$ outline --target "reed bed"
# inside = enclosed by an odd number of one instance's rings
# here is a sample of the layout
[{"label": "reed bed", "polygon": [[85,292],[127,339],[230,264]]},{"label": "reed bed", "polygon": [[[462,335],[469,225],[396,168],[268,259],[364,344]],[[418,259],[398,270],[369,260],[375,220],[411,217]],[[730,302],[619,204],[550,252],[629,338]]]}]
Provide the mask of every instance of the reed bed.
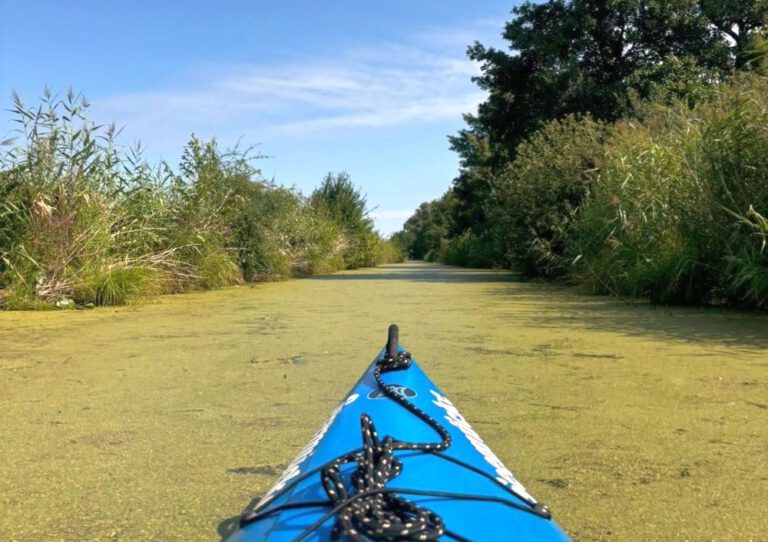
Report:
[{"label": "reed bed", "polygon": [[[312,198],[264,179],[253,162],[262,157],[248,149],[220,150],[215,140],[205,142],[192,135],[177,169],[165,163],[152,165],[143,159],[141,147],[127,147],[118,143],[119,130],[113,125],[100,127],[88,119],[89,104],[82,95],[69,92],[61,97],[45,89],[39,106],[30,108],[14,95],[12,109],[17,128],[3,144],[0,159],[0,305],[7,309],[54,308],[126,304],[151,295],[217,288],[238,283],[303,276],[402,260],[401,252],[377,233],[367,215],[366,202],[346,174],[329,174]],[[356,205],[349,214],[331,200],[341,194]],[[329,195],[322,188],[328,186],[337,189]]]}]

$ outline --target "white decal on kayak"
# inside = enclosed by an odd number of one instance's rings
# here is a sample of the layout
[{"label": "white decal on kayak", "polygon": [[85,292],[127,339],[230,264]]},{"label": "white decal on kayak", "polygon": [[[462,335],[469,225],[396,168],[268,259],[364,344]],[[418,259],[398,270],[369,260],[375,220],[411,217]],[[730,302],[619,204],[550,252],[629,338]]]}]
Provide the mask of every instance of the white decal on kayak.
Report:
[{"label": "white decal on kayak", "polygon": [[484,442],[452,403],[451,401],[434,390],[429,391],[435,396],[433,403],[444,410],[446,413],[445,419],[452,425],[458,428],[471,443],[474,447],[494,469],[497,475],[497,480],[502,484],[509,487],[518,495],[532,503],[536,503],[536,501],[527,491],[524,487],[494,453]]},{"label": "white decal on kayak", "polygon": [[255,509],[257,509],[267,500],[273,496],[284,487],[294,478],[301,473],[300,464],[312,454],[320,441],[343,408],[358,399],[359,394],[351,394],[351,395],[335,409],[309,442],[285,470],[275,484],[256,505]]}]

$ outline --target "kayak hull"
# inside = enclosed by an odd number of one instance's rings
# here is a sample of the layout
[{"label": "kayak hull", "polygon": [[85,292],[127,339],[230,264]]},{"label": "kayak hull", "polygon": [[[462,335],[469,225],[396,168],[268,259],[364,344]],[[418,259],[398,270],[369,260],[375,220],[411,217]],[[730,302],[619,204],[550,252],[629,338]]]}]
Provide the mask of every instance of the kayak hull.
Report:
[{"label": "kayak hull", "polygon": [[[553,520],[532,512],[535,501],[488,447],[454,406],[414,361],[408,369],[383,373],[382,380],[396,390],[400,396],[421,409],[447,429],[452,439],[450,447],[440,454],[403,450],[394,453],[403,463],[402,472],[387,484],[387,488],[403,489],[400,496],[434,512],[442,518],[448,531],[473,541],[516,540],[520,541],[561,542],[569,540]],[[374,376],[375,360],[358,382],[256,507],[261,513],[282,505],[311,502],[328,501],[319,473],[307,474],[338,457],[361,447],[360,418],[364,413],[370,416],[381,439],[389,435],[400,442],[437,443],[441,438],[428,424],[381,392]],[[330,511],[331,505],[282,510],[241,526],[230,540],[234,542],[273,542],[292,541],[303,535],[306,541],[329,541],[335,520],[332,516],[310,534],[305,531]],[[409,490],[469,495],[502,500],[506,503],[408,494]],[[347,480],[356,466],[355,462],[342,466],[342,474]],[[455,459],[470,465],[475,471],[449,460]]]}]

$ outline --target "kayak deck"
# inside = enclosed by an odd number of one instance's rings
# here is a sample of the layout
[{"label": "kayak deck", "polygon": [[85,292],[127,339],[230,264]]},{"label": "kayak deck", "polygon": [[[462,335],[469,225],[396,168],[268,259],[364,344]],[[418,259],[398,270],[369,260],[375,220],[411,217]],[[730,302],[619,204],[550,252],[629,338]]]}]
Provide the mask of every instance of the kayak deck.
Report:
[{"label": "kayak deck", "polygon": [[[565,541],[569,540],[550,517],[547,509],[535,500],[481,439],[459,412],[415,362],[408,361],[408,368],[381,372],[381,363],[391,357],[384,349],[325,423],[254,509],[243,516],[240,529],[230,540],[240,542],[248,541],[409,540],[502,540]],[[410,536],[355,538],[354,520],[343,517],[354,515],[355,503],[377,496],[391,507],[399,507],[402,500],[415,506],[416,512],[406,515],[410,520],[398,527]],[[385,463],[397,471],[386,483],[369,490],[370,495],[359,495],[367,487],[359,479],[358,462],[349,459],[362,452],[365,443],[372,459],[382,460],[383,440],[389,435],[395,443],[412,444],[433,449],[396,449],[391,452],[392,459]],[[407,526],[428,521],[433,515],[444,525],[438,537],[437,524],[414,535]],[[370,428],[365,442],[365,421],[361,432],[361,419],[366,415],[379,435],[371,442]],[[328,470],[329,463],[345,456],[349,460],[338,462],[335,473]],[[398,348],[399,358],[405,359],[404,349]],[[392,523],[384,519],[382,531]],[[344,500],[335,494],[337,490],[344,494]],[[370,452],[378,444],[378,452]],[[438,427],[429,424],[431,418]]]}]

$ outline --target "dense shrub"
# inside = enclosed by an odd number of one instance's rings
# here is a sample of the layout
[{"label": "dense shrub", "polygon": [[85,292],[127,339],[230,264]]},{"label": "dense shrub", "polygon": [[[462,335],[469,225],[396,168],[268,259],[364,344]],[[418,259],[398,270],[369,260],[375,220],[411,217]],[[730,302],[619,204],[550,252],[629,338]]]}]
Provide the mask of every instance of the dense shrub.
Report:
[{"label": "dense shrub", "polygon": [[442,245],[435,261],[441,261],[447,264],[478,268],[487,267],[497,267],[501,265],[498,259],[499,249],[497,239],[491,231],[478,235],[474,234],[470,229],[460,235],[449,240]]},{"label": "dense shrub", "polygon": [[[6,286],[5,305],[15,307],[38,306],[42,303],[70,305],[75,298],[93,302],[133,298],[156,290],[161,272],[172,272],[177,267],[172,250],[166,250],[157,238],[157,230],[150,226],[161,209],[156,193],[161,190],[162,179],[137,159],[137,153],[124,152],[114,144],[115,128],[97,128],[86,119],[87,102],[71,92],[61,101],[46,91],[41,108],[29,110],[14,96],[14,107],[20,126],[21,141],[4,154],[0,163],[0,258],[0,286]],[[145,206],[140,209],[135,203],[143,198]]]},{"label": "dense shrub", "polygon": [[330,173],[324,178],[321,184],[310,196],[309,202],[318,218],[327,220],[335,225],[345,238],[342,254],[343,266],[348,269],[370,266],[402,259],[402,255],[387,244],[373,228],[373,221],[369,218],[365,198],[354,185],[346,172]]},{"label": "dense shrub", "polygon": [[414,259],[423,259],[429,261],[436,261],[441,258],[446,247],[449,228],[452,222],[453,196],[451,191],[441,198],[430,202],[422,203],[414,213],[405,223],[403,229],[395,234],[394,238],[401,246],[407,256]]},{"label": "dense shrub", "polygon": [[87,117],[88,104],[81,96],[70,93],[61,100],[46,90],[41,108],[27,109],[16,96],[13,106],[20,127],[0,158],[0,304],[8,308],[39,308],[93,304],[123,304],[157,293],[216,288],[240,282],[311,275],[401,259],[398,249],[375,232],[367,214],[365,201],[346,175],[328,177],[311,199],[262,179],[248,151],[220,151],[215,141],[204,142],[193,136],[185,150],[177,173],[165,164],[152,168],[142,158],[140,149],[117,146],[114,127],[96,127]]},{"label": "dense shrub", "polygon": [[605,126],[588,119],[567,118],[549,123],[518,147],[517,156],[494,181],[494,204],[489,211],[499,233],[505,262],[526,275],[552,277],[561,276],[569,271],[570,261],[565,253],[567,239],[571,235],[580,210],[589,194],[593,175],[602,160]]},{"label": "dense shrub", "polygon": [[486,173],[492,192],[483,205],[490,227],[454,231],[456,206],[450,191],[443,198],[421,206],[396,237],[413,256],[467,266],[502,264],[530,276],[567,278],[595,292],[646,297],[657,303],[721,304],[762,309],[768,305],[768,83],[766,75],[744,73],[694,96],[675,99],[660,91],[654,101],[636,104],[634,117],[607,124],[573,116],[547,123],[516,148],[515,159],[496,172]]},{"label": "dense shrub", "polygon": [[380,255],[377,264],[398,263],[405,261],[406,255],[401,245],[395,240],[390,239],[388,240],[384,240],[380,248]]},{"label": "dense shrub", "polygon": [[648,106],[637,121],[622,121],[614,126],[606,145],[605,162],[595,180],[592,197],[582,213],[577,232],[571,240],[571,251],[580,258],[575,268],[585,282],[596,290],[620,294],[646,296],[657,302],[720,303],[756,307],[764,306],[768,295],[768,256],[765,249],[765,216],[768,209],[768,79],[756,77],[741,77],[721,87],[715,97],[692,108],[681,102],[670,107]]}]

